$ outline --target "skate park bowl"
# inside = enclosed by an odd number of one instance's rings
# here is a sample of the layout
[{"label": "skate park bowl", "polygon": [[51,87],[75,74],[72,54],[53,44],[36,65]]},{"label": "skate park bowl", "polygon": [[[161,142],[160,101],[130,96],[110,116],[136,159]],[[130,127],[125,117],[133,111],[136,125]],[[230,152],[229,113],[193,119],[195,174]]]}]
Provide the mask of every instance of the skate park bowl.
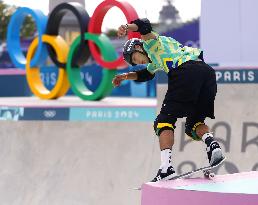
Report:
[{"label": "skate park bowl", "polygon": [[[153,122],[159,111],[167,89],[167,82],[158,82],[157,89],[157,97],[153,98],[119,97],[104,97],[101,101],[82,100],[77,96],[59,96],[53,100],[41,100],[37,97],[32,97],[27,85],[26,93],[28,97],[0,97],[0,104],[0,172],[0,203],[6,205],[155,205],[166,205],[170,204],[183,205],[200,205],[204,204],[217,205],[258,205],[258,169],[257,154],[258,138],[257,134],[258,128],[258,107],[257,100],[258,64],[254,67],[216,67],[216,74],[218,85],[218,94],[215,101],[216,119],[206,121],[217,140],[218,139],[227,158],[223,164],[214,170],[216,176],[214,180],[209,180],[202,178],[184,179],[153,184],[147,182],[154,178],[160,163],[159,139],[155,134],[153,128]],[[177,120],[177,128],[175,132],[175,144],[173,148],[173,163],[178,174],[203,166],[207,161],[207,157],[204,144],[193,141],[186,136],[184,129],[184,120]],[[94,94],[83,87],[79,91],[87,96]],[[140,91],[138,84],[132,84],[132,92]],[[8,86],[16,91],[15,87],[2,84],[2,88],[8,90]],[[108,81],[110,86],[100,86],[106,89],[112,86],[110,77]],[[18,30],[17,22],[13,22],[14,31]],[[136,191],[132,188],[142,186],[142,191]],[[129,14],[128,22],[137,16]],[[100,29],[101,23],[92,22],[95,26]],[[103,15],[92,15],[97,19],[102,19]],[[26,82],[25,73],[18,72],[24,76],[21,80]],[[103,4],[115,2],[112,0],[105,0]],[[18,32],[9,32],[16,35],[20,43]],[[249,51],[258,46],[247,46]],[[79,70],[73,68],[72,72],[79,74]],[[9,82],[18,80],[8,77]],[[215,38],[209,37],[213,44]],[[218,52],[222,55],[227,56],[224,52]],[[106,73],[114,74],[113,70]],[[54,22],[54,29],[58,28]],[[35,81],[33,75],[30,80]],[[58,50],[63,51],[59,46]]]},{"label": "skate park bowl", "polygon": [[226,175],[217,175],[213,180],[197,178],[172,180],[166,182],[150,183],[152,182],[142,185],[142,205],[169,205],[174,204],[187,205],[190,203],[193,205],[200,205],[204,204],[215,205],[227,205],[231,204],[238,205],[257,205],[258,199],[258,172],[245,172],[241,173]]},{"label": "skate park bowl", "polygon": [[80,100],[77,96],[63,97],[55,101],[39,100],[35,97],[29,97],[1,98],[0,107],[0,115],[2,120],[0,124],[0,162],[1,166],[0,177],[0,198],[1,204],[24,205],[60,205],[83,205],[88,204],[92,205],[133,204],[140,204],[141,193],[133,191],[132,187],[140,185],[151,178],[153,174],[150,170],[155,171],[156,164],[152,161],[158,161],[159,155],[157,140],[152,128],[153,120],[156,110],[156,99],[122,98],[109,97],[97,102],[87,102]]}]

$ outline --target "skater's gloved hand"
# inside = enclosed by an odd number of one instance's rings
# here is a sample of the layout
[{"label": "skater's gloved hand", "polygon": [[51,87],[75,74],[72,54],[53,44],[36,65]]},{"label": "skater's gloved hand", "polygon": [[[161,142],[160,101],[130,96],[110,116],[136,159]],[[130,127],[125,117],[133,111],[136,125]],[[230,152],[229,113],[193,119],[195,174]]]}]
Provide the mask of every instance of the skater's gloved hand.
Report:
[{"label": "skater's gloved hand", "polygon": [[112,83],[114,86],[115,87],[120,86],[122,81],[127,79],[127,74],[118,74],[120,75],[116,75],[113,79]]},{"label": "skater's gloved hand", "polygon": [[123,37],[127,35],[128,31],[128,24],[124,25],[122,25],[118,28],[118,32],[117,33],[118,37]]},{"label": "skater's gloved hand", "polygon": [[118,32],[117,33],[118,37],[123,37],[127,35],[129,31],[134,32],[138,30],[138,26],[137,25],[133,23],[134,24],[128,24],[122,25],[118,28]]}]

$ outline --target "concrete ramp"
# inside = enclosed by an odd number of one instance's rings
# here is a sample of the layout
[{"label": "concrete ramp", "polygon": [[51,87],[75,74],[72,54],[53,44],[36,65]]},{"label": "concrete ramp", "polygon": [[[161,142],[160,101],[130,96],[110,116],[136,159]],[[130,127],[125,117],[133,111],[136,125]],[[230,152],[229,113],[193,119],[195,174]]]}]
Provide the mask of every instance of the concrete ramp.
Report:
[{"label": "concrete ramp", "polygon": [[156,110],[156,99],[126,98],[106,98],[98,102],[81,101],[78,97],[64,97],[57,100],[49,101],[40,100],[34,97],[22,98],[1,98],[0,107],[0,120],[8,120],[0,122],[0,205],[130,205],[141,205],[141,193],[133,191],[132,187],[138,186],[149,180],[155,175],[156,169],[159,165],[159,154],[158,139],[153,132],[153,122]]},{"label": "concrete ramp", "polygon": [[142,205],[169,205],[173,204],[188,205],[203,205],[207,204],[212,205],[227,205],[231,204],[238,205],[257,205],[258,201],[258,172],[246,172],[242,173],[223,175],[217,175],[214,180],[205,179],[201,178],[185,179],[173,180],[164,182],[152,183],[147,183],[142,186]]},{"label": "concrete ramp", "polygon": [[153,133],[151,122],[91,122],[33,121],[21,121],[15,122],[5,121],[1,121],[0,126],[0,205],[117,205],[139,205],[141,202],[141,192],[134,192],[131,187],[138,186],[152,177],[157,166],[153,161],[158,161],[159,156],[157,140]]}]

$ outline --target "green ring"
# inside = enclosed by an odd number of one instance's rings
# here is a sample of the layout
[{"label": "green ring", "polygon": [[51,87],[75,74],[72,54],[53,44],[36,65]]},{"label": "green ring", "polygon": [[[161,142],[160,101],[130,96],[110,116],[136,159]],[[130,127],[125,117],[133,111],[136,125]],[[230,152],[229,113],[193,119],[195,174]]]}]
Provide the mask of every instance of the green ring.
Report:
[{"label": "green ring", "polygon": [[[72,64],[73,55],[80,44],[81,40],[80,36],[78,36],[71,45],[68,56],[66,70],[67,68],[69,83],[70,81],[72,91],[83,100],[88,100],[95,101],[100,100],[110,94],[113,88],[112,81],[118,70],[109,70],[104,68],[102,71],[102,78],[101,82],[95,92],[90,91],[86,86],[81,77],[80,73],[80,69],[77,67],[73,67]],[[104,60],[108,61],[112,61],[116,59],[117,55],[115,49],[106,35],[103,34],[99,35],[88,33],[84,33],[84,40],[91,40],[98,46],[100,50]]]}]

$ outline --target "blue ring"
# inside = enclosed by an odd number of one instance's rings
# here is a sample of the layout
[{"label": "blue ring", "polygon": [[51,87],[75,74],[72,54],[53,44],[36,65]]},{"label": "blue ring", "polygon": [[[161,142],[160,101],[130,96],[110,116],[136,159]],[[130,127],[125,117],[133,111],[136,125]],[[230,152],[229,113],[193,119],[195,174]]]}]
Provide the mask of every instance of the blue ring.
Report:
[{"label": "blue ring", "polygon": [[23,7],[21,7],[12,15],[7,29],[7,47],[9,54],[10,57],[12,61],[17,68],[20,68],[25,69],[26,65],[26,58],[23,53],[21,48],[20,41],[20,29],[22,26],[24,20],[27,15],[31,15],[35,22],[38,32],[38,36],[39,42],[38,47],[32,60],[30,66],[33,67],[41,65],[44,63],[47,57],[47,51],[46,47],[47,46],[42,43],[41,36],[45,33],[46,29],[47,21],[47,17],[39,10],[33,10],[29,8]]}]

